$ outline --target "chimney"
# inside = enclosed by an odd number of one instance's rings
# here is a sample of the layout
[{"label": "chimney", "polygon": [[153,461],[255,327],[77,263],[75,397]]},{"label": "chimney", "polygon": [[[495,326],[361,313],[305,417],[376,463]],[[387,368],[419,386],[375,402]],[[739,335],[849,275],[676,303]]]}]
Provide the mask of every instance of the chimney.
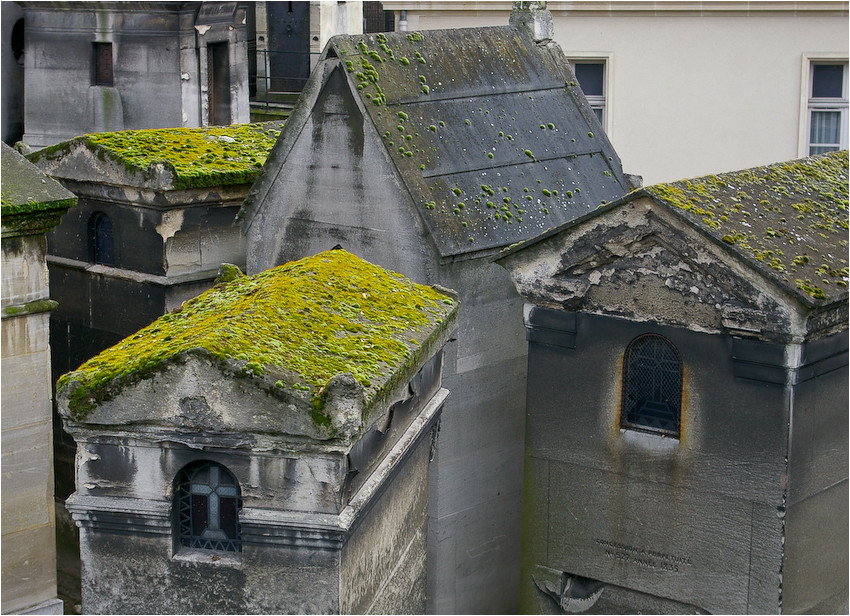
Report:
[{"label": "chimney", "polygon": [[552,40],[554,32],[554,28],[551,14],[547,7],[547,1],[514,1],[509,21],[510,26],[525,29],[536,43],[546,43]]}]

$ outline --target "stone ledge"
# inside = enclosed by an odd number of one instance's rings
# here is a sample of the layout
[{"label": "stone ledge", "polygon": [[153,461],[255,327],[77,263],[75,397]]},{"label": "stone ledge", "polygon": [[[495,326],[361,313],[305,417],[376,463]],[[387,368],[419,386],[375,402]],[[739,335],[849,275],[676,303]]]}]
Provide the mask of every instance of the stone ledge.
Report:
[{"label": "stone ledge", "polygon": [[29,615],[60,615],[64,614],[64,602],[58,598],[53,598],[26,609],[10,613],[14,614]]},{"label": "stone ledge", "polygon": [[27,303],[4,306],[1,315],[3,319],[30,315],[54,311],[60,305],[55,300],[47,299],[39,299]]}]

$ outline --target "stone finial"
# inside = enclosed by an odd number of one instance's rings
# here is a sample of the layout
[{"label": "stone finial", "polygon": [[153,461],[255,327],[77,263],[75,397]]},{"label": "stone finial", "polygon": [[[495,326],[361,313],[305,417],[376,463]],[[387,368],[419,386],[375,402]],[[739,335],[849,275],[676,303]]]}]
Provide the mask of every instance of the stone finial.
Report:
[{"label": "stone finial", "polygon": [[515,1],[509,21],[510,26],[526,29],[534,41],[540,43],[545,43],[552,40],[554,33],[554,28],[551,13],[548,9],[546,1],[531,1],[527,2]]}]

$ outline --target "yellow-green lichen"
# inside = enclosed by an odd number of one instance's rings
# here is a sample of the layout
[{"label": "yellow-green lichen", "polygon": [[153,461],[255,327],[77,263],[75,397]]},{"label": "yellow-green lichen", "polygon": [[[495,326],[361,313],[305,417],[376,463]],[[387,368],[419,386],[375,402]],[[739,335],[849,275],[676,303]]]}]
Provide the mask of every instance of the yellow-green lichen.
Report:
[{"label": "yellow-green lichen", "polygon": [[30,156],[33,161],[63,155],[74,142],[81,142],[102,157],[107,157],[123,165],[128,171],[144,175],[152,165],[161,164],[174,171],[174,188],[197,188],[236,184],[248,184],[254,181],[276,141],[281,123],[272,126],[259,123],[203,128],[179,128],[132,130],[85,135],[40,151]]},{"label": "yellow-green lichen", "polygon": [[68,387],[69,410],[76,419],[84,418],[91,409],[112,397],[124,387],[158,372],[186,353],[197,352],[216,360],[237,362],[246,377],[263,379],[271,390],[287,387],[294,392],[309,391],[315,406],[314,418],[321,422],[321,391],[331,377],[341,373],[352,373],[365,389],[368,403],[402,365],[414,360],[419,348],[457,308],[455,300],[433,288],[415,284],[398,274],[389,272],[338,249],[280,266],[252,276],[239,276],[200,295],[62,377],[56,387],[61,394]]},{"label": "yellow-green lichen", "polygon": [[651,186],[644,189],[649,194],[685,212],[712,235],[764,268],[774,277],[814,299],[825,299],[846,289],[848,280],[845,274],[848,260],[848,153],[844,150],[798,160],[734,172]]}]

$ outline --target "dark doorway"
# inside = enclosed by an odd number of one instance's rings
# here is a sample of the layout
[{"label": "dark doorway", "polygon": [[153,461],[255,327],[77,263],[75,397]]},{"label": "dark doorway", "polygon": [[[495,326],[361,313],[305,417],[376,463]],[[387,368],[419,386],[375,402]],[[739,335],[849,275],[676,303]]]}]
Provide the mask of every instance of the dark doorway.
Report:
[{"label": "dark doorway", "polygon": [[209,125],[229,125],[231,121],[229,54],[227,41],[208,45],[207,50],[209,86]]},{"label": "dark doorway", "polygon": [[269,72],[270,78],[269,90],[275,92],[300,92],[309,76],[310,70],[309,41],[309,2],[267,2]]}]

